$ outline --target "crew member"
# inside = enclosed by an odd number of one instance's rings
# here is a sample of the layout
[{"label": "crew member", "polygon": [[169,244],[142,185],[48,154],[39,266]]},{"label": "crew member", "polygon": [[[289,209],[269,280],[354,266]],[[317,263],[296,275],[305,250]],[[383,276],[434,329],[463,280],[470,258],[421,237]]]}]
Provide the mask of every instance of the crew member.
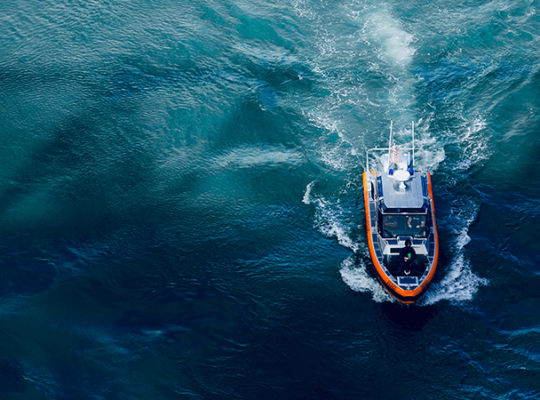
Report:
[{"label": "crew member", "polygon": [[400,257],[399,259],[400,263],[397,271],[397,275],[404,275],[402,274],[408,275],[416,273],[415,266],[416,257],[416,253],[413,247],[410,239],[405,240],[405,246],[400,252]]}]

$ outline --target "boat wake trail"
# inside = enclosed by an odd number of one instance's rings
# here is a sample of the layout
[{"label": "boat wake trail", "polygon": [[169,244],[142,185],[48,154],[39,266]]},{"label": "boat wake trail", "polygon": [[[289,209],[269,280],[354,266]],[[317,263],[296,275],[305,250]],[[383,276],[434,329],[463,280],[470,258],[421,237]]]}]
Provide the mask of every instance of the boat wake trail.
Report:
[{"label": "boat wake trail", "polygon": [[323,234],[328,237],[336,237],[340,245],[341,245],[350,249],[356,253],[359,249],[358,243],[351,239],[350,234],[354,226],[345,222],[343,218],[347,212],[340,206],[339,198],[335,204],[333,204],[323,199],[317,199],[314,203],[316,207],[315,222],[316,228]]},{"label": "boat wake trail", "polygon": [[[395,301],[383,288],[380,283],[370,276],[369,275],[365,263],[355,255],[353,255],[343,261],[341,265],[340,273],[344,282],[353,290],[357,292],[371,293],[374,301],[378,303],[387,302],[393,302]],[[355,262],[357,259],[357,265]]]},{"label": "boat wake trail", "polygon": [[325,236],[337,238],[340,245],[350,249],[355,253],[346,259],[341,264],[340,273],[344,282],[353,290],[357,292],[371,293],[374,301],[377,302],[394,301],[392,297],[386,292],[376,279],[370,276],[361,255],[365,258],[369,257],[367,246],[363,242],[352,240],[354,224],[346,222],[350,220],[354,221],[353,216],[349,216],[338,200],[334,203],[321,198],[312,198],[311,192],[315,182],[311,182],[307,187],[303,199],[303,204],[312,204],[316,207],[315,216],[315,228]]},{"label": "boat wake trail", "polygon": [[474,221],[477,210],[472,217],[467,219],[464,225],[458,235],[454,245],[454,256],[448,269],[445,273],[443,280],[439,283],[433,284],[421,301],[420,305],[431,305],[443,300],[447,300],[454,304],[472,300],[479,287],[488,285],[489,281],[476,275],[472,270],[471,265],[465,254],[465,246],[471,241],[468,231],[470,224]]},{"label": "boat wake trail", "polygon": [[[321,5],[300,0],[293,0],[295,13],[313,27],[310,44],[318,57],[303,59],[310,72],[310,82],[321,92],[315,103],[291,101],[298,113],[305,117],[315,136],[306,136],[306,150],[321,168],[321,174],[328,174],[332,186],[324,188],[324,197],[317,192],[317,182],[307,184],[302,200],[303,204],[314,206],[314,228],[327,237],[335,237],[340,244],[356,253],[341,262],[340,271],[343,281],[354,291],[371,293],[376,302],[394,301],[367,268],[370,263],[364,229],[358,227],[358,208],[348,206],[361,193],[358,188],[359,167],[364,164],[363,150],[368,147],[385,146],[387,141],[381,139],[380,120],[393,120],[396,127],[404,127],[415,121],[416,149],[415,164],[426,170],[448,175],[447,179],[453,186],[460,179],[454,175],[467,171],[490,155],[485,143],[486,123],[481,114],[455,113],[452,118],[462,117],[464,123],[456,130],[441,130],[433,105],[418,116],[416,101],[423,77],[414,72],[415,58],[422,39],[416,32],[415,26],[399,19],[390,9],[379,5],[359,7],[357,3],[343,4],[336,11],[339,17],[327,13]],[[441,226],[449,227],[453,233],[451,242],[445,246],[453,249],[452,262],[439,265],[437,276],[440,280],[432,285],[419,304],[428,305],[444,300],[456,303],[472,300],[479,287],[489,282],[474,273],[464,248],[469,241],[468,230],[477,212],[471,209],[463,215],[444,218],[445,208],[441,206],[439,220]],[[394,135],[404,144],[409,142],[410,130],[406,128],[397,128]],[[337,70],[334,63],[338,57],[341,61]],[[350,191],[355,186],[354,196]]]},{"label": "boat wake trail", "polygon": [[311,204],[310,203],[310,197],[311,191],[315,182],[315,181],[310,182],[306,188],[306,189],[302,202],[307,205]]}]

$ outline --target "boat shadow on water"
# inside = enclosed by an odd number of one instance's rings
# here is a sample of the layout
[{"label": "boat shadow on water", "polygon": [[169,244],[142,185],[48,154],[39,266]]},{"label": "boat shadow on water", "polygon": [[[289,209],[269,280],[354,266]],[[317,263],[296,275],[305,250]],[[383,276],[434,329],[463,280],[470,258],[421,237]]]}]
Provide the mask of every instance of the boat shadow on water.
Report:
[{"label": "boat shadow on water", "polygon": [[378,304],[382,315],[395,325],[399,326],[399,328],[411,331],[419,331],[423,329],[427,323],[435,317],[438,313],[438,307],[434,305],[429,305],[421,307],[415,306],[406,306],[396,303],[385,302]]}]

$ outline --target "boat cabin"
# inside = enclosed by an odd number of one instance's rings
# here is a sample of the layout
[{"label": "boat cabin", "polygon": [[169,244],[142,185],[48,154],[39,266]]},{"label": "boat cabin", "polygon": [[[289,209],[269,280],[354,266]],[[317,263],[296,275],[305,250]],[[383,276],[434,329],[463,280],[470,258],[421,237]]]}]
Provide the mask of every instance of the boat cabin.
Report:
[{"label": "boat cabin", "polygon": [[421,276],[425,271],[428,260],[426,241],[430,232],[430,223],[429,200],[426,176],[419,174],[415,175],[409,173],[408,180],[397,179],[391,174],[382,174],[377,177],[377,228],[379,236],[384,239],[385,245],[381,246],[383,250],[383,262],[391,275],[397,276],[401,249],[405,247],[405,240],[410,239],[415,250],[417,269],[411,274]]}]

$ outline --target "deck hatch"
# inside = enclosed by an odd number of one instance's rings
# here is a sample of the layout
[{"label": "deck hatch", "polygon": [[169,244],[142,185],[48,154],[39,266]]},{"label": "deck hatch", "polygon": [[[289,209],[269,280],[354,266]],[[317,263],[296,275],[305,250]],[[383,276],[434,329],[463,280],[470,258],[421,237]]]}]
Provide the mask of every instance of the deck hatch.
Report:
[{"label": "deck hatch", "polygon": [[406,277],[401,276],[399,277],[398,278],[398,284],[401,285],[418,285],[418,277],[414,276],[404,276]]}]

